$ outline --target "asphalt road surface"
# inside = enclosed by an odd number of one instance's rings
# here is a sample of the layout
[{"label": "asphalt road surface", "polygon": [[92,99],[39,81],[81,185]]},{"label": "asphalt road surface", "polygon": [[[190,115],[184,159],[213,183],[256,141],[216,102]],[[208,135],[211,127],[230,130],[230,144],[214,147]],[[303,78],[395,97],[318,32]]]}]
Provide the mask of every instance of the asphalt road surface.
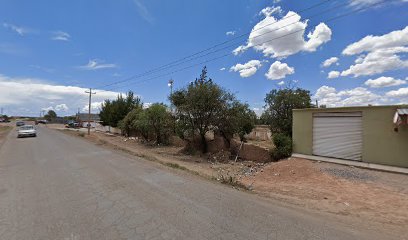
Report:
[{"label": "asphalt road surface", "polygon": [[382,235],[378,229],[369,229],[349,223],[344,223],[334,218],[293,208],[218,184],[138,158],[106,149],[76,137],[71,136],[43,127],[38,127],[38,138],[29,138],[17,139],[14,130],[0,149],[0,240],[43,240],[50,239],[54,240],[153,239],[348,239],[382,239],[397,238],[390,235]]}]

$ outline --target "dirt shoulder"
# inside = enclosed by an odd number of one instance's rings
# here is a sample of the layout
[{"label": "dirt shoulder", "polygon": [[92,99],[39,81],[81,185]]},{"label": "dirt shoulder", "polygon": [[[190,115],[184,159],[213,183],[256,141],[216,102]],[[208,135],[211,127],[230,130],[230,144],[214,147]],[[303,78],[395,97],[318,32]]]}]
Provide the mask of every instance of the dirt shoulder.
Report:
[{"label": "dirt shoulder", "polygon": [[209,157],[189,156],[180,153],[181,148],[169,146],[153,147],[145,145],[132,138],[130,139],[119,136],[96,132],[88,136],[76,131],[62,130],[62,132],[87,139],[99,145],[123,151],[175,168],[179,168],[210,179],[221,181],[246,188],[259,195],[303,207],[309,209],[354,219],[360,221],[368,221],[393,228],[405,232],[404,227],[408,225],[408,175],[389,173],[327,163],[315,162],[303,159],[293,158],[274,163],[258,164],[251,162],[236,162],[221,163],[217,161],[218,155],[213,155]]}]

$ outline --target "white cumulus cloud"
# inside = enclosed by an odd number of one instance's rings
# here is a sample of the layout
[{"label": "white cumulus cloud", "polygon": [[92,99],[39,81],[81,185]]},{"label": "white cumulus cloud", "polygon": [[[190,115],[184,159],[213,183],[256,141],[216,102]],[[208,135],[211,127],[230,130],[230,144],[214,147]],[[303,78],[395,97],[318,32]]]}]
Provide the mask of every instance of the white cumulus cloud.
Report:
[{"label": "white cumulus cloud", "polygon": [[330,71],[328,74],[328,78],[330,79],[337,78],[340,76],[340,72],[338,71]]},{"label": "white cumulus cloud", "polygon": [[339,59],[336,57],[332,57],[330,58],[325,60],[322,64],[323,67],[328,67],[332,65],[333,64],[337,63]]},{"label": "white cumulus cloud", "polygon": [[362,106],[371,104],[376,105],[380,104],[386,101],[386,99],[377,94],[374,93],[365,88],[361,87],[341,91],[337,91],[334,87],[322,86],[316,92],[313,98],[318,100],[320,105],[325,105],[329,107],[355,106]]},{"label": "white cumulus cloud", "polygon": [[[98,112],[100,111],[102,107],[103,101],[99,101],[95,102],[92,102],[91,105],[91,112]],[[82,109],[83,112],[88,112],[89,107],[89,103],[87,104],[85,104]]]},{"label": "white cumulus cloud", "polygon": [[286,75],[290,75],[295,73],[295,71],[293,67],[289,67],[286,63],[283,63],[279,61],[274,61],[276,62],[272,63],[268,71],[265,75],[269,80],[274,80],[281,79],[286,77]]},{"label": "white cumulus cloud", "polygon": [[342,54],[347,56],[360,55],[356,58],[354,66],[352,65],[341,73],[342,76],[352,76],[357,77],[362,76],[366,76],[383,73],[392,70],[408,68],[408,60],[402,58],[400,57],[408,52],[408,26],[401,30],[397,30],[380,36],[369,35],[356,42],[349,45],[343,50]]},{"label": "white cumulus cloud", "polygon": [[244,64],[236,64],[236,65],[231,67],[230,70],[230,71],[239,72],[240,76],[244,78],[250,77],[251,76],[255,74],[262,65],[261,61],[257,60],[251,60]]},{"label": "white cumulus cloud", "polygon": [[397,86],[402,85],[407,83],[407,81],[406,80],[396,79],[392,77],[385,77],[383,76],[376,79],[371,79],[367,80],[364,84],[367,86],[374,88],[389,87],[393,86]]},{"label": "white cumulus cloud", "polygon": [[[41,109],[51,109],[61,113],[62,114],[74,114],[79,106],[81,108],[88,103],[88,94],[84,93],[89,89],[73,86],[69,86],[50,84],[49,81],[27,78],[14,78],[0,75],[0,102],[5,111],[9,115],[23,115],[38,116]],[[95,90],[97,94],[92,96],[92,102],[101,102],[107,99],[115,99],[119,93],[110,91],[105,91]]]},{"label": "white cumulus cloud", "polygon": [[399,98],[403,98],[407,100],[408,100],[408,88],[401,88],[397,90],[393,90],[386,93],[386,96],[390,97]]},{"label": "white cumulus cloud", "polygon": [[273,16],[271,15],[277,14],[281,14],[283,11],[281,7],[280,6],[274,7],[268,7],[270,6],[267,7],[263,9],[259,12],[259,15],[264,15],[266,17]]},{"label": "white cumulus cloud", "polygon": [[64,112],[69,110],[69,108],[66,104],[62,103],[64,104],[59,104],[55,106],[55,110],[58,111],[62,111]]},{"label": "white cumulus cloud", "polygon": [[408,45],[408,26],[403,29],[390,32],[381,36],[377,36],[369,35],[358,41],[349,45],[341,52],[345,55],[354,55],[359,54],[365,52],[370,52],[382,48],[386,48],[397,47],[401,46]]},{"label": "white cumulus cloud", "polygon": [[346,70],[342,71],[341,76],[346,76],[353,75],[354,77],[374,75],[375,74],[380,74],[389,71],[399,69],[408,68],[408,60],[403,60],[398,54],[404,53],[408,53],[408,47],[394,47],[392,48],[387,48],[375,50],[371,52],[364,56],[359,56],[356,61],[356,64],[352,65]]},{"label": "white cumulus cloud", "polygon": [[250,48],[253,48],[257,51],[261,51],[266,56],[277,58],[282,58],[302,51],[311,52],[316,51],[317,48],[331,39],[332,31],[325,23],[321,23],[315,27],[313,31],[309,32],[305,38],[305,30],[308,25],[308,20],[301,20],[301,16],[290,10],[286,15],[279,19],[271,15],[266,15],[265,18],[254,26],[251,32],[246,45],[240,46],[233,51],[235,55],[239,54]]}]

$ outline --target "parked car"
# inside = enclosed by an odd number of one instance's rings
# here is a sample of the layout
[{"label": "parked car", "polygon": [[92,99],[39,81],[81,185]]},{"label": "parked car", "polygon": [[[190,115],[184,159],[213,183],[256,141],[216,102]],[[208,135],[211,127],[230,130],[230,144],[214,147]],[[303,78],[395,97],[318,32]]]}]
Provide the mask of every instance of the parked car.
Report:
[{"label": "parked car", "polygon": [[33,127],[35,126],[29,125],[23,125],[25,126],[21,126],[18,131],[18,138],[23,137],[36,137],[37,133],[35,128]]},{"label": "parked car", "polygon": [[65,127],[68,128],[79,128],[80,126],[80,124],[76,122],[72,121],[73,122],[68,122]]},{"label": "parked car", "polygon": [[19,126],[24,126],[25,124],[25,122],[21,121],[17,121],[16,124],[16,126],[21,127]]},{"label": "parked car", "polygon": [[47,124],[48,122],[48,121],[44,119],[41,119],[36,121],[38,122],[36,123],[41,124]]}]

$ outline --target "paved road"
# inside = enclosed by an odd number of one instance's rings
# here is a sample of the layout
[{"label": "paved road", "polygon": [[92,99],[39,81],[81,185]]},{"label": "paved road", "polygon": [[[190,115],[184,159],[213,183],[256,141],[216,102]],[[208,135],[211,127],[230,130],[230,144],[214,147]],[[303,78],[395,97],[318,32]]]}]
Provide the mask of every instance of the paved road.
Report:
[{"label": "paved road", "polygon": [[14,131],[9,135],[7,140],[0,149],[0,240],[11,240],[42,240],[127,239],[360,239],[388,239],[389,235],[384,237],[373,230],[363,230],[356,226],[348,226],[329,218],[283,207],[248,193],[237,191],[228,187],[209,182],[198,177],[166,168],[144,160],[111,151],[71,136],[39,126],[39,133],[37,138],[16,139]]}]

